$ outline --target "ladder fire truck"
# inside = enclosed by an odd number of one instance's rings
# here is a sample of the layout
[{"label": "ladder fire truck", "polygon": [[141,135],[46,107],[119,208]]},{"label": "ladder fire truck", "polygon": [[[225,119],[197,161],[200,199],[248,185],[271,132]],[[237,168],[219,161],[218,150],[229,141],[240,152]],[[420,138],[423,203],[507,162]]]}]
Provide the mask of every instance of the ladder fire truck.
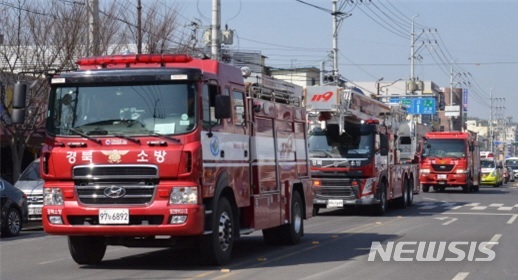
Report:
[{"label": "ladder fire truck", "polygon": [[376,214],[382,215],[386,212],[389,202],[395,202],[402,207],[410,206],[413,201],[413,195],[419,192],[418,163],[401,161],[397,145],[397,137],[400,124],[406,121],[406,110],[398,104],[387,104],[365,95],[355,88],[341,88],[337,86],[316,86],[306,88],[306,107],[310,121],[309,148],[312,180],[315,192],[314,205],[315,215],[322,208],[354,206],[369,206],[374,209]]},{"label": "ladder fire truck", "polygon": [[[132,247],[171,247],[189,241],[199,245],[200,258],[211,264],[226,264],[230,259],[235,239],[261,229],[266,243],[294,244],[299,242],[304,233],[303,220],[312,217],[313,190],[311,185],[307,155],[307,125],[305,108],[301,104],[303,89],[297,92],[287,83],[265,77],[248,78],[249,82],[245,82],[242,69],[213,60],[195,58],[185,55],[143,55],[93,56],[77,60],[79,70],[59,73],[51,77],[45,140],[41,155],[41,174],[45,181],[44,190],[43,225],[46,233],[68,236],[69,251],[77,264],[96,264],[102,261],[108,244]],[[23,123],[26,85],[16,84],[14,122]]]}]

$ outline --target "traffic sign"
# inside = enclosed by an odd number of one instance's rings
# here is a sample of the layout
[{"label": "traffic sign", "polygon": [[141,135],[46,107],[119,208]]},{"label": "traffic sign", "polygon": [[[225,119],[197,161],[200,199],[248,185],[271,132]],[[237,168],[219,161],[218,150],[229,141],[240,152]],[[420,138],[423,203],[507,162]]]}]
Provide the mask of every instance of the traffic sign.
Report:
[{"label": "traffic sign", "polygon": [[389,99],[391,103],[399,103],[405,105],[409,114],[419,115],[434,114],[436,113],[436,98],[411,97],[407,97],[401,98],[397,97],[393,97]]}]

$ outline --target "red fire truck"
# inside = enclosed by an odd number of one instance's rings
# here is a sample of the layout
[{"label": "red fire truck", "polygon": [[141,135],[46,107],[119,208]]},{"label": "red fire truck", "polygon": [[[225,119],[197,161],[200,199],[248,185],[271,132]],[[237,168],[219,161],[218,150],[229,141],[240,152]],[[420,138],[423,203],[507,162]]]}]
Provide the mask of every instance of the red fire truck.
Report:
[{"label": "red fire truck", "polygon": [[447,131],[445,132],[429,132],[425,134],[424,148],[421,155],[420,172],[420,182],[423,192],[428,192],[431,186],[436,191],[444,191],[446,187],[461,187],[464,192],[478,191],[480,182],[480,148],[476,133],[471,131],[463,132]]},{"label": "red fire truck", "polygon": [[382,215],[386,212],[389,202],[394,202],[403,208],[413,203],[413,195],[418,192],[418,163],[401,160],[397,137],[400,124],[406,121],[406,111],[400,104],[387,104],[370,97],[355,89],[346,89],[336,86],[316,86],[306,88],[306,108],[310,119],[309,148],[312,180],[315,191],[314,206],[315,215],[322,208],[354,206],[369,206],[374,209],[376,214]]},{"label": "red fire truck", "polygon": [[[201,258],[210,264],[223,264],[229,262],[235,238],[261,229],[266,243],[296,244],[303,235],[303,220],[311,217],[313,197],[307,158],[307,125],[305,108],[301,106],[302,88],[297,93],[290,84],[265,77],[248,78],[246,83],[241,69],[214,60],[196,59],[189,55],[119,55],[84,58],[77,61],[80,70],[60,73],[51,77],[45,140],[41,155],[41,171],[44,181],[43,227],[48,234],[67,235],[71,256],[79,264],[96,264],[102,261],[107,245],[120,245],[130,247],[172,247],[182,238],[200,244]],[[23,122],[23,112],[24,84],[18,84],[15,89],[17,123]]]}]

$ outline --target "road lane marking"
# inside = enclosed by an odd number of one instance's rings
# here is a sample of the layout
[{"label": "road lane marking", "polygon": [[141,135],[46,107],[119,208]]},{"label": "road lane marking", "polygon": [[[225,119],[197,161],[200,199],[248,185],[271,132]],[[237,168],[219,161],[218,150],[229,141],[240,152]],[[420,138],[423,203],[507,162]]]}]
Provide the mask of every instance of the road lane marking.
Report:
[{"label": "road lane marking", "polygon": [[462,280],[466,278],[469,274],[469,272],[460,272],[453,278],[451,279],[454,280]]},{"label": "road lane marking", "polygon": [[488,207],[486,206],[475,206],[470,209],[472,210],[484,210]]},{"label": "road lane marking", "polygon": [[518,215],[512,215],[511,217],[507,222],[507,224],[513,224],[514,222],[518,217]]},{"label": "road lane marking", "polygon": [[490,244],[486,244],[485,248],[486,247],[488,249],[492,249],[494,245],[495,245],[499,242],[498,241],[502,236],[502,234],[496,234],[489,240]]},{"label": "road lane marking", "polygon": [[490,204],[489,207],[501,207],[505,204],[501,203],[492,203],[494,204]]}]

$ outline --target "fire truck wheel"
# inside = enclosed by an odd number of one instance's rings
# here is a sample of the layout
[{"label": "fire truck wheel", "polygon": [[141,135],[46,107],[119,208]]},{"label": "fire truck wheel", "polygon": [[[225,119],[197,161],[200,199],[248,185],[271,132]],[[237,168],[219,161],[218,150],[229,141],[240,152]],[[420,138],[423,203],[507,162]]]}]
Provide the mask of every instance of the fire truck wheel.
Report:
[{"label": "fire truck wheel", "polygon": [[304,234],[303,229],[303,203],[299,192],[295,191],[293,193],[291,204],[291,223],[283,225],[279,229],[279,236],[281,239],[282,244],[291,245],[299,243],[301,239]]},{"label": "fire truck wheel", "polygon": [[429,186],[427,185],[423,185],[423,189],[422,187],[423,192],[427,193],[428,191],[429,193]]},{"label": "fire truck wheel", "polygon": [[405,179],[403,183],[403,187],[401,197],[398,198],[396,202],[397,207],[402,208],[406,208],[408,204],[408,188],[409,188],[408,184],[408,180]]},{"label": "fire truck wheel", "polygon": [[86,265],[90,265],[99,264],[102,260],[105,254],[107,246],[103,237],[77,236],[68,236],[68,242],[69,250],[73,259],[77,264]]},{"label": "fire truck wheel", "polygon": [[313,208],[313,216],[317,216],[319,214],[319,210],[323,207],[322,206],[318,206],[314,205]]},{"label": "fire truck wheel", "polygon": [[212,224],[212,234],[202,236],[200,244],[202,259],[203,263],[214,265],[223,265],[229,262],[234,242],[233,236],[234,230],[234,217],[230,203],[226,197],[221,197],[218,202],[216,211],[214,212]]},{"label": "fire truck wheel", "polygon": [[408,183],[408,195],[407,206],[412,206],[413,202],[413,198],[414,192],[413,193],[414,182],[412,178],[411,178],[407,181]]},{"label": "fire truck wheel", "polygon": [[382,181],[378,186],[379,192],[379,198],[380,202],[376,205],[375,206],[375,214],[379,216],[380,216],[384,215],[387,211],[388,204],[387,199],[387,195],[386,186],[385,182]]}]

